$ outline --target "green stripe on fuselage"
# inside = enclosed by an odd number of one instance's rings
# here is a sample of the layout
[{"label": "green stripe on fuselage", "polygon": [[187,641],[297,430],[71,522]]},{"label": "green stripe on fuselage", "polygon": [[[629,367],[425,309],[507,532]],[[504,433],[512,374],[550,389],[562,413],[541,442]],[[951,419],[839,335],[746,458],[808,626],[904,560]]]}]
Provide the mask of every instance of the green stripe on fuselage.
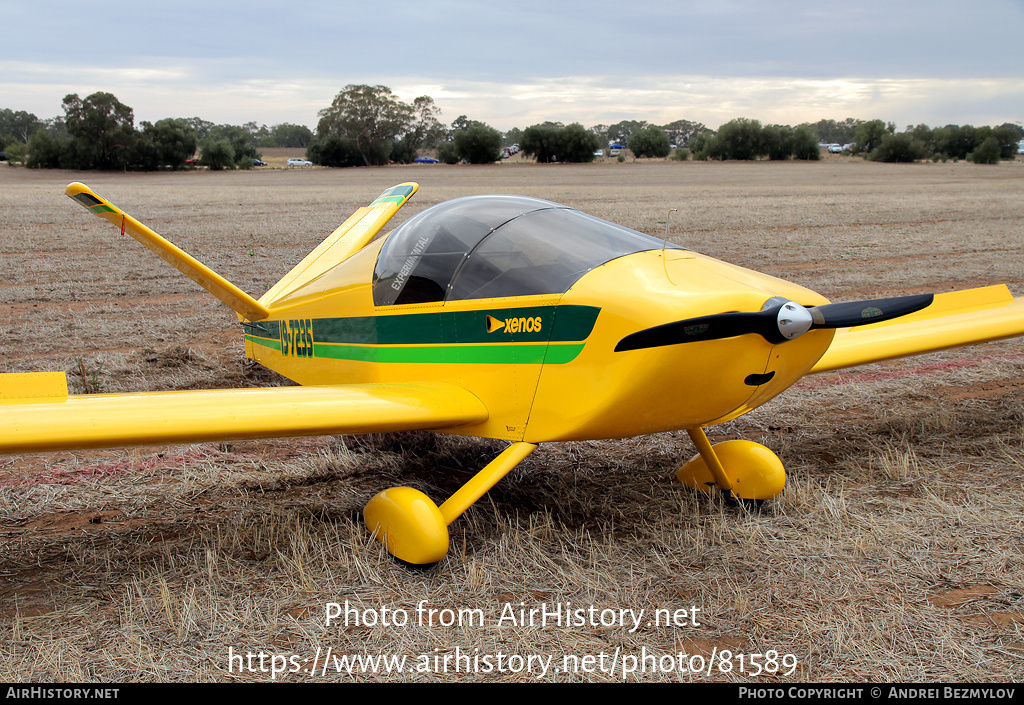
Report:
[{"label": "green stripe on fuselage", "polygon": [[468,345],[446,346],[354,346],[314,343],[314,357],[381,363],[460,364],[564,364],[574,359],[583,350],[584,344],[553,345],[549,346],[544,344],[522,345]]},{"label": "green stripe on fuselage", "polygon": [[[600,309],[595,307],[566,305],[511,308],[469,311],[405,314],[363,317],[317,319],[313,321],[314,339],[318,342],[363,345],[421,345],[487,343],[570,342],[583,341],[590,335]],[[504,325],[488,333],[488,317],[499,321]]]},{"label": "green stripe on fuselage", "polygon": [[269,339],[257,336],[247,334],[243,337],[248,341],[256,344],[274,349],[280,351],[281,349],[281,344],[280,340]]},{"label": "green stripe on fuselage", "polygon": [[244,324],[247,341],[283,352],[294,347],[281,343],[290,336],[303,336],[305,331],[311,331],[314,357],[388,363],[509,364],[565,364],[578,356],[593,329],[600,310],[596,307],[564,305],[449,312],[410,313],[360,317],[248,322]]}]

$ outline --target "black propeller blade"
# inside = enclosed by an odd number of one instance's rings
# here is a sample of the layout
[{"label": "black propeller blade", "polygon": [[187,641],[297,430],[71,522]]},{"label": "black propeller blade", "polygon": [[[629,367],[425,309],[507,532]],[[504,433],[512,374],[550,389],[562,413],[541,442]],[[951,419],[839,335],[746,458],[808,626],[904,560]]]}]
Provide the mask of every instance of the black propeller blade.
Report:
[{"label": "black propeller blade", "polygon": [[934,299],[932,294],[919,295],[853,302],[836,303],[813,307],[808,309],[814,321],[812,328],[837,328],[858,326],[888,320],[916,312],[930,305]]},{"label": "black propeller blade", "polygon": [[615,347],[616,352],[719,339],[754,333],[759,334],[769,342],[778,343],[793,339],[811,329],[829,329],[870,324],[892,319],[921,310],[932,303],[933,294],[830,304],[807,308],[793,302],[778,298],[770,300],[761,312],[731,312],[687,319],[653,327],[625,336]]},{"label": "black propeller blade", "polygon": [[669,323],[645,329],[624,337],[616,346],[615,352],[664,346],[685,343],[721,339],[751,333],[757,333],[763,336],[778,334],[776,323],[777,311],[770,309],[755,313],[743,312],[725,313],[694,318]]}]

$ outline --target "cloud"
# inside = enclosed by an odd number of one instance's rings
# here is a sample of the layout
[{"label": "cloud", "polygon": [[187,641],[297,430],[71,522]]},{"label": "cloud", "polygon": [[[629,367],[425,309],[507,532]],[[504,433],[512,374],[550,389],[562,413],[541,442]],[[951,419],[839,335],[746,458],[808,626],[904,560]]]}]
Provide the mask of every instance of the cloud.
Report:
[{"label": "cloud", "polygon": [[[0,74],[5,106],[47,117],[58,115],[64,94],[109,91],[135,109],[137,120],[196,115],[217,122],[316,123],[317,115],[347,83],[385,84],[406,99],[430,94],[449,121],[462,114],[504,128],[551,120],[592,124],[628,118],[662,122],[686,117],[713,126],[738,116],[790,124],[830,117],[882,118],[902,124],[1023,120],[1024,13],[1018,0],[993,0],[981,11],[966,9],[956,0],[863,1],[853,6],[796,2],[647,0],[625,5],[604,0],[556,3],[528,0],[510,5],[453,0],[394,0],[386,6],[307,1],[287,6],[257,0],[214,3],[181,0],[169,6],[99,0],[82,7],[40,0],[11,8],[7,24],[21,28],[8,34],[0,51]],[[47,42],[38,41],[44,16]]]},{"label": "cloud", "polygon": [[[1024,117],[1024,80],[1012,78],[847,78],[821,79],[801,77],[684,75],[638,77],[608,76],[541,77],[513,82],[456,79],[445,81],[419,76],[371,76],[367,82],[387,84],[404,101],[429,94],[442,111],[442,119],[448,122],[463,114],[502,129],[527,126],[548,120],[589,125],[637,118],[661,125],[682,118],[702,122],[713,128],[736,117],[749,117],[765,123],[796,124],[827,118],[879,118],[902,125],[922,122],[933,126],[950,123],[996,124]],[[75,91],[83,96],[98,90],[111,92],[135,110],[137,121],[197,116],[220,123],[241,124],[250,121],[269,124],[291,122],[315,127],[318,111],[328,106],[343,85],[329,78],[301,79],[245,78],[233,81],[197,80],[201,72],[194,66],[126,67],[111,71],[98,67],[79,66],[58,81],[47,82],[45,68],[25,64],[10,72],[10,62],[0,64],[0,75],[17,77],[33,76],[37,79],[26,84],[4,81],[0,89],[6,97],[17,93],[31,106],[11,105],[15,109],[27,109],[45,118],[59,114],[62,96]]]},{"label": "cloud", "polygon": [[[653,77],[589,76],[541,79],[513,84],[459,81],[440,84],[435,99],[447,115],[465,114],[505,129],[515,126],[523,127],[547,120],[566,122],[578,121],[590,125],[637,118],[662,125],[680,118],[699,121],[713,128],[735,117],[750,117],[766,123],[797,124],[826,118],[841,119],[848,117],[867,119],[879,117],[901,125],[920,122],[936,125],[951,122],[999,123],[1024,114],[1024,81],[1017,79],[879,79],[865,78],[811,79],[799,77],[734,77],[679,75]],[[402,96],[403,83],[393,87]]]}]

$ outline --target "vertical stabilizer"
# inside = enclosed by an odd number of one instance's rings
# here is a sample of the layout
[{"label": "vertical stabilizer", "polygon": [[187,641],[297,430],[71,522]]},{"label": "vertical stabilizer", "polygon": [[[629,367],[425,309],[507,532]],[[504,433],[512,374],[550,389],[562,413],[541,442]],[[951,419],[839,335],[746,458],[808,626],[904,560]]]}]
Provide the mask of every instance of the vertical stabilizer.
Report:
[{"label": "vertical stabilizer", "polygon": [[268,307],[291,291],[323,274],[367,245],[393,216],[412,196],[418,189],[418,183],[408,182],[391,187],[382,193],[368,206],[360,208],[259,299],[260,303]]},{"label": "vertical stabilizer", "polygon": [[122,234],[128,234],[233,309],[240,317],[254,322],[269,317],[269,309],[220,275],[137,220],[98,195],[84,184],[75,182],[68,185],[64,193],[98,217],[104,218],[121,229]]}]

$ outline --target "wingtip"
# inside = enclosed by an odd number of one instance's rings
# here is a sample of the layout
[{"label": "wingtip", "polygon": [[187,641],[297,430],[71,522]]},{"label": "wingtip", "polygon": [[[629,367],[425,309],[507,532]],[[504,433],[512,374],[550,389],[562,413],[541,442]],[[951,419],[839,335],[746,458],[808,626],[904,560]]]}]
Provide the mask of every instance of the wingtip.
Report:
[{"label": "wingtip", "polygon": [[74,197],[75,195],[83,191],[87,191],[91,190],[84,184],[76,181],[71,183],[66,187],[65,194],[70,197]]},{"label": "wingtip", "polygon": [[405,204],[418,190],[419,184],[415,182],[406,182],[390,187],[380,194],[370,205],[373,206],[389,202],[397,203],[399,207]]},{"label": "wingtip", "polygon": [[97,194],[87,186],[79,182],[73,182],[66,187],[65,194],[91,212],[99,217],[103,217],[105,214],[118,212],[117,208],[108,201]]}]

